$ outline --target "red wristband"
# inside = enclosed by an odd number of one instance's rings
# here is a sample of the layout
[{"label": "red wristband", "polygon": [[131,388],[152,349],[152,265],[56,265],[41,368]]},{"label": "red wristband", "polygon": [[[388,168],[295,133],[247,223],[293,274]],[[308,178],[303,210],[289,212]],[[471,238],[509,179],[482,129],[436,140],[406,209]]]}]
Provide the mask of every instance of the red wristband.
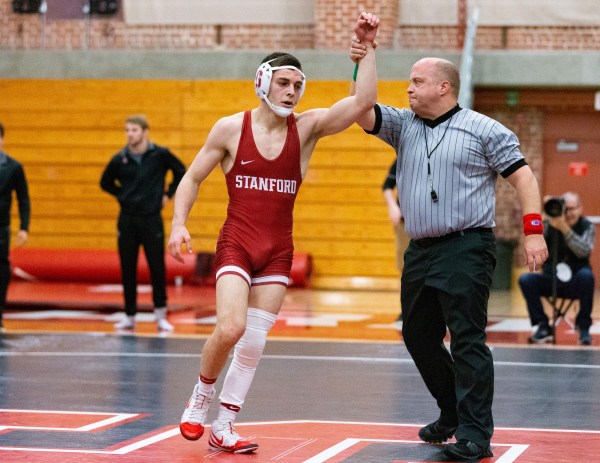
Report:
[{"label": "red wristband", "polygon": [[543,234],[543,227],[542,218],[540,214],[531,213],[533,214],[527,214],[523,216],[523,220],[524,232],[525,235],[538,234]]}]

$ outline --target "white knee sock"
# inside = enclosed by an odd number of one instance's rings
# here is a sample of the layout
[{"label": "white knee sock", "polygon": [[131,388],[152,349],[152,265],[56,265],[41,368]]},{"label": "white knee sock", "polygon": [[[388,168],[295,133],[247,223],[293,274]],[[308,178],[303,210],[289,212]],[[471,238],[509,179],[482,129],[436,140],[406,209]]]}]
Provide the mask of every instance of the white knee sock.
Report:
[{"label": "white knee sock", "polygon": [[236,344],[232,361],[225,378],[222,391],[219,398],[222,404],[219,411],[218,421],[235,421],[235,417],[243,404],[254,377],[255,372],[265,345],[268,332],[272,327],[277,319],[277,315],[255,308],[249,307],[248,312],[246,330],[244,334]]}]

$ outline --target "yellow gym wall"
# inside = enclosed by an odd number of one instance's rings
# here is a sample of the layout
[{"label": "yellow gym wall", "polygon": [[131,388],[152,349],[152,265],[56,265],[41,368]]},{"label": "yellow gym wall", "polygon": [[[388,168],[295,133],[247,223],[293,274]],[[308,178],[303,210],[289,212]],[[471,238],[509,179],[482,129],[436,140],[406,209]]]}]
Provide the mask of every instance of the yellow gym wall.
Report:
[{"label": "yellow gym wall", "polygon": [[[0,80],[0,120],[5,124],[5,151],[23,163],[29,185],[32,207],[29,248],[116,249],[116,221],[118,206],[115,199],[99,189],[99,179],[107,161],[125,144],[124,119],[128,114],[145,113],[150,121],[150,138],[157,144],[167,146],[188,166],[203,143],[211,127],[219,118],[257,105],[251,81]],[[296,251],[310,253],[314,264],[313,283],[318,288],[398,287],[398,272],[395,267],[395,241],[380,187],[395,155],[391,147],[354,126],[340,134],[322,139],[318,144],[296,203],[294,233]],[[194,241],[194,252],[212,252],[226,212],[227,196],[222,172],[217,168],[202,187],[187,224]],[[310,81],[297,111],[328,106],[348,95],[348,81]],[[379,82],[379,101],[399,107],[407,106],[406,82],[402,81]],[[166,234],[170,233],[172,202],[164,212]],[[12,217],[13,234],[18,226],[17,207],[13,204]]]}]

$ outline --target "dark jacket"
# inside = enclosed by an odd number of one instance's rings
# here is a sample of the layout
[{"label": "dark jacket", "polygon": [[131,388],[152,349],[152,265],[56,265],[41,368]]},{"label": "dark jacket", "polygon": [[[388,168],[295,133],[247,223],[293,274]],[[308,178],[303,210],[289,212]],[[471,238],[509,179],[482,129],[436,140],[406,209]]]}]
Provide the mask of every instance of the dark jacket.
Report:
[{"label": "dark jacket", "polygon": [[0,227],[6,227],[10,225],[10,211],[12,203],[12,191],[16,192],[19,210],[20,222],[20,230],[28,231],[30,218],[30,202],[25,174],[21,164],[13,158],[9,157],[6,153],[0,152]]},{"label": "dark jacket", "polygon": [[[543,272],[548,275],[553,275],[553,266],[563,262],[569,265],[574,274],[583,267],[590,267],[590,253],[583,257],[578,257],[568,246],[562,233],[558,230],[552,227],[547,222],[543,225],[545,230],[544,235],[548,248],[549,256],[543,266]],[[584,217],[580,217],[577,223],[572,226],[573,233],[582,237],[585,235],[590,237],[593,241],[593,234],[588,232],[593,231],[594,225]],[[592,241],[588,246],[594,245]]]},{"label": "dark jacket", "polygon": [[[148,149],[141,157],[141,162],[136,161],[125,147],[111,159],[102,175],[100,182],[101,188],[117,198],[121,207],[121,211],[127,214],[145,216],[160,213],[162,206],[162,198],[165,193],[170,199],[175,193],[178,185],[185,173],[185,167],[181,161],[171,153],[168,148],[149,143]],[[169,169],[173,174],[173,180],[165,191],[165,177]]]}]

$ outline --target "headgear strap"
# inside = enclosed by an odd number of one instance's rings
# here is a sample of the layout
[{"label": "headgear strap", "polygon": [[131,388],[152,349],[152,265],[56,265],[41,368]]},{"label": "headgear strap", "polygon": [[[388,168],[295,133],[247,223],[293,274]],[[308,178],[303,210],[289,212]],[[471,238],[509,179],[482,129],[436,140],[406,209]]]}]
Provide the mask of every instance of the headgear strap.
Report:
[{"label": "headgear strap", "polygon": [[274,71],[282,69],[290,69],[299,72],[302,77],[302,85],[299,92],[298,100],[301,98],[304,92],[306,84],[306,77],[304,73],[296,67],[291,65],[285,65],[273,67],[269,64],[277,58],[271,60],[261,64],[257,70],[255,78],[255,92],[260,99],[266,99],[268,95],[273,74]]}]

